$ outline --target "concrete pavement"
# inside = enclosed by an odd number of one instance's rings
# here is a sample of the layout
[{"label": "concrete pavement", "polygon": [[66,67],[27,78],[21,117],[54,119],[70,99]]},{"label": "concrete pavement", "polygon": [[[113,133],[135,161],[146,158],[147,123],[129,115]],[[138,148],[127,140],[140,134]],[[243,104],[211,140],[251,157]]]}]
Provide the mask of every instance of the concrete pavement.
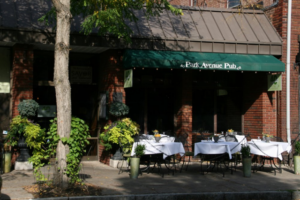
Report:
[{"label": "concrete pavement", "polygon": [[[252,174],[251,178],[244,178],[240,167],[232,174],[228,170],[223,178],[221,173],[213,172],[203,175],[199,171],[199,163],[193,163],[188,170],[181,173],[175,173],[175,175],[165,174],[164,178],[155,170],[149,174],[144,173],[135,180],[129,179],[129,172],[124,172],[118,175],[118,169],[112,168],[98,162],[90,161],[92,162],[84,162],[80,175],[86,183],[90,183],[103,187],[102,194],[104,199],[119,199],[119,195],[123,195],[121,199],[141,199],[150,197],[145,199],[199,199],[202,194],[202,199],[205,199],[203,195],[207,197],[206,199],[292,199],[298,199],[297,193],[291,191],[300,190],[300,176],[294,174],[291,168],[284,166],[282,174],[278,173],[276,175],[268,170],[264,171],[259,171]],[[30,194],[23,189],[23,186],[34,184],[35,180],[32,171],[13,171],[2,175],[3,181],[1,200],[12,199],[30,199],[34,197]],[[43,174],[51,176],[51,170],[44,169]],[[83,199],[83,197],[79,197],[76,199]]]}]

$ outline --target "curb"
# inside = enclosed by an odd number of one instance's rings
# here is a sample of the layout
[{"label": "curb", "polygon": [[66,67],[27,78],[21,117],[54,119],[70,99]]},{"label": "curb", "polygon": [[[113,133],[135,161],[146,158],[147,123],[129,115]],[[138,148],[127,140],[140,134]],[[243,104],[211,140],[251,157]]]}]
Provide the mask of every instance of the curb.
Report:
[{"label": "curb", "polygon": [[240,199],[247,200],[300,200],[300,191],[287,192],[289,191],[262,191],[260,192],[225,192],[203,193],[189,193],[191,194],[183,193],[157,194],[151,194],[129,195],[119,195],[97,196],[88,196],[66,197],[42,198],[30,199],[33,200],[188,200],[186,199],[193,200],[199,199],[204,200],[242,200]]}]

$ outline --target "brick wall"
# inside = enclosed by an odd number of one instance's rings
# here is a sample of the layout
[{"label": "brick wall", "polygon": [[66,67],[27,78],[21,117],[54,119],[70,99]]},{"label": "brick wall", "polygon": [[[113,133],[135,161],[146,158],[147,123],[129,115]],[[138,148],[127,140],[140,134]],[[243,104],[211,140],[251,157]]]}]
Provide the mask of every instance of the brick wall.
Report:
[{"label": "brick wall", "polygon": [[19,114],[17,108],[18,104],[24,99],[32,99],[33,97],[33,55],[34,57],[32,46],[28,45],[24,45],[18,44],[13,47],[13,55],[12,84],[12,117],[13,117]]},{"label": "brick wall", "polygon": [[[299,27],[300,23],[300,1],[293,1],[292,6],[292,14],[291,51],[291,55],[290,59],[291,63],[290,74],[290,109],[291,113],[290,118],[290,130],[292,139],[296,137],[299,132],[299,128],[298,99],[298,90],[299,92],[298,83],[298,79],[299,67],[295,70],[293,67],[293,63],[295,63],[296,56],[299,51],[298,35],[300,35],[300,31]],[[283,40],[283,53],[281,58],[282,62],[286,63],[287,41],[287,4],[288,0],[280,0],[278,5],[266,11],[267,16],[270,19],[274,26],[281,36]],[[278,133],[285,141],[287,137],[286,126],[286,73],[283,73],[282,85],[283,85],[282,91],[279,94],[278,98],[279,104]]]},{"label": "brick wall", "polygon": [[254,72],[245,72],[244,75],[244,79],[243,98],[244,96],[243,102],[244,124],[244,130],[245,134],[249,134],[253,135],[250,137],[255,137],[260,136],[263,131],[263,123],[262,125],[263,116],[262,112],[263,108],[262,90],[261,86],[263,77],[261,73],[254,74]]},{"label": "brick wall", "polygon": [[[99,92],[104,92],[109,91],[109,96],[108,103],[112,102],[113,100],[113,96],[114,92],[119,92],[123,93],[123,103],[125,103],[125,91],[123,86],[124,78],[124,72],[121,63],[122,55],[122,51],[118,50],[109,50],[100,54],[99,59],[100,62],[99,67],[99,73],[98,84]],[[110,157],[113,155],[109,152],[105,151],[104,147],[101,145],[99,145],[99,158],[100,162],[102,162],[108,165],[109,165],[110,159]],[[111,119],[107,120],[101,120],[99,124],[98,130],[102,133],[104,125],[108,122],[111,122]]]},{"label": "brick wall", "polygon": [[244,73],[244,91],[243,89],[244,97],[243,107],[244,117],[244,129],[246,134],[250,133],[252,138],[257,138],[258,136],[262,137],[262,133],[267,133],[271,134],[275,136],[282,136],[278,132],[278,109],[277,92],[267,92],[267,80],[268,74],[264,72],[258,72],[256,75],[252,72]]}]

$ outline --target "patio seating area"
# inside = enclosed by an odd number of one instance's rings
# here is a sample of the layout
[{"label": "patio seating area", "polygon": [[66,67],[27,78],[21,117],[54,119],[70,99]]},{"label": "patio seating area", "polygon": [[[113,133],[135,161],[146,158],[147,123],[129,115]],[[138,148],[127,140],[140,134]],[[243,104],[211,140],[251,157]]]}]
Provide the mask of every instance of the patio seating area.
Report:
[{"label": "patio seating area", "polygon": [[[276,176],[270,171],[253,173],[251,178],[244,178],[241,169],[241,165],[237,165],[237,170],[232,174],[227,174],[223,178],[221,173],[211,173],[203,176],[199,170],[200,166],[198,162],[191,162],[187,171],[183,170],[182,173],[166,174],[163,179],[155,170],[148,174],[143,172],[141,176],[137,179],[130,179],[129,175],[126,171],[118,175],[118,169],[110,167],[96,161],[84,162],[80,175],[84,182],[94,184],[103,188],[102,195],[117,195],[160,194],[181,193],[185,194],[198,193],[242,192],[252,192],[257,193],[262,192],[273,191],[300,190],[300,182],[299,177],[294,174],[292,169],[284,165],[282,173]],[[3,179],[3,186],[1,199],[5,200],[4,196],[13,199],[28,199],[33,198],[32,195],[26,192],[22,187],[29,185],[34,184],[35,180],[32,171],[14,171],[1,175]],[[48,166],[44,166],[43,172],[47,177],[52,175],[52,168]],[[167,171],[163,165],[162,170]]]},{"label": "patio seating area", "polygon": [[[228,171],[231,174],[235,173],[239,167],[242,168],[242,162],[241,148],[246,145],[250,147],[252,158],[256,158],[259,157],[259,159],[252,159],[251,167],[254,173],[258,171],[272,171],[276,176],[277,172],[282,173],[281,163],[283,158],[282,153],[288,153],[292,151],[292,146],[285,142],[279,141],[272,141],[270,142],[258,139],[252,139],[248,136],[240,134],[228,134],[215,137],[200,136],[202,137],[191,146],[187,141],[187,136],[175,138],[167,135],[163,135],[160,141],[155,141],[153,136],[144,135],[140,136],[141,139],[136,138],[131,151],[131,156],[134,156],[134,152],[135,148],[138,144],[145,145],[145,154],[147,157],[146,167],[140,167],[146,169],[147,173],[155,173],[156,170],[162,177],[171,172],[171,174],[181,173],[183,169],[187,170],[191,161],[191,156],[193,161],[198,160],[200,161],[194,163],[194,170],[204,175],[209,172],[220,172],[224,178]],[[213,140],[207,140],[204,138],[210,138]],[[162,166],[165,166],[166,170],[163,170]],[[276,158],[277,163],[273,162]]]}]

